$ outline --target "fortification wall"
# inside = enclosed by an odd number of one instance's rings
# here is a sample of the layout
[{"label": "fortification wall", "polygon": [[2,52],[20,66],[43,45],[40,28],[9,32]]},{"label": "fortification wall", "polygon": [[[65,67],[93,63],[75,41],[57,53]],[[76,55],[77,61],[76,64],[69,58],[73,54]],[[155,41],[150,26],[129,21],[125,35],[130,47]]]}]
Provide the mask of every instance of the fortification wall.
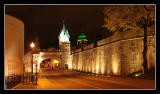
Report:
[{"label": "fortification wall", "polygon": [[[143,50],[143,29],[140,29],[140,31],[128,33],[130,31],[125,32],[121,32],[119,33],[104,39],[97,42],[97,47],[93,47],[93,44],[90,45],[86,47],[84,51],[82,51],[79,49],[75,51],[76,52],[72,54],[72,69],[81,71],[90,72],[98,74],[106,74],[124,76],[122,75],[127,75],[134,72],[142,70],[143,56],[142,54]],[[150,27],[148,33],[149,31],[150,36],[148,36],[148,53],[147,51],[148,65],[149,69],[154,68],[155,68],[155,36],[153,32],[156,32],[153,30],[155,30],[153,26],[151,29]],[[151,33],[152,31],[152,35]]]}]

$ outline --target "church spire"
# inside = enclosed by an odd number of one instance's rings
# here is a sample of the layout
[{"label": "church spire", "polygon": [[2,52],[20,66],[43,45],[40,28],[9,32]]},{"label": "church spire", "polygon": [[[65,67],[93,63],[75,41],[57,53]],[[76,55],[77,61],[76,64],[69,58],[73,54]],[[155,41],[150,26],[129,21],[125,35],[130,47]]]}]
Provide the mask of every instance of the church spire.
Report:
[{"label": "church spire", "polygon": [[63,19],[63,26],[61,32],[59,36],[61,42],[69,42],[69,36],[70,38],[68,31],[65,26],[64,21]]},{"label": "church spire", "polygon": [[65,30],[66,29],[65,26],[64,21],[66,20],[63,20],[63,28],[61,28]]}]

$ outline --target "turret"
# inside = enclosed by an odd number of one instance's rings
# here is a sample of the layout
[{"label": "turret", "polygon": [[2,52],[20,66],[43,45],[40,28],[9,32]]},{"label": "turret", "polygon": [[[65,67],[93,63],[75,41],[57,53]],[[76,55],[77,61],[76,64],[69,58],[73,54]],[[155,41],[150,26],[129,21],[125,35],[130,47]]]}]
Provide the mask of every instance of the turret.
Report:
[{"label": "turret", "polygon": [[84,34],[82,30],[82,33],[78,36],[77,43],[78,44],[82,44],[87,42],[88,41],[85,34]]},{"label": "turret", "polygon": [[63,26],[59,36],[59,40],[60,44],[62,42],[70,42],[69,39],[70,37],[68,31],[65,26],[64,21],[63,19]]},{"label": "turret", "polygon": [[61,65],[61,69],[66,69],[71,68],[71,58],[70,51],[71,53],[70,49],[71,51],[70,46],[70,40],[69,42],[70,37],[68,31],[65,26],[64,21],[63,19],[63,25],[62,29],[58,38],[59,38],[59,48],[62,53],[62,60]]}]

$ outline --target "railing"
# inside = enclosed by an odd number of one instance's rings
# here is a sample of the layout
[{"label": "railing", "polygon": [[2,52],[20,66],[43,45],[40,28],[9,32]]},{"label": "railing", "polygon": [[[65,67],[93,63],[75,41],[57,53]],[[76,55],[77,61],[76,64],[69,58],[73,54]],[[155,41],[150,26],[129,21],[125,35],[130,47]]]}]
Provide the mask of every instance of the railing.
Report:
[{"label": "railing", "polygon": [[24,72],[23,79],[24,77],[23,82],[35,84],[36,82],[36,73],[32,74],[33,73],[25,73]]},{"label": "railing", "polygon": [[20,83],[22,79],[22,75],[11,75],[7,77],[5,77],[5,87],[6,89],[10,89]]},{"label": "railing", "polygon": [[17,75],[10,75],[6,77],[5,78],[5,89],[10,89],[22,82],[25,83],[29,83],[36,84],[36,76],[35,72],[32,76],[32,73],[23,73],[25,74]]}]

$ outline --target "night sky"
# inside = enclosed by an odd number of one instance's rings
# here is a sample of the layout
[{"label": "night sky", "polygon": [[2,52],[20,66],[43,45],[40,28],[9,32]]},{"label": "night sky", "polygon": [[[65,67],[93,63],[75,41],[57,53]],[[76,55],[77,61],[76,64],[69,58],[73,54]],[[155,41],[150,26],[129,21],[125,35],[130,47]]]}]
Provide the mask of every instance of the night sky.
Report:
[{"label": "night sky", "polygon": [[18,18],[24,22],[25,30],[24,37],[25,35],[25,49],[28,47],[30,42],[35,40],[36,37],[40,38],[39,39],[40,48],[43,49],[47,48],[52,47],[58,48],[58,37],[59,33],[62,28],[63,24],[63,20],[65,20],[65,24],[67,29],[68,29],[70,36],[70,40],[72,45],[76,44],[77,40],[77,38],[81,33],[83,29],[85,35],[86,35],[88,40],[93,40],[96,36],[101,34],[107,32],[105,28],[101,27],[104,23],[104,15],[103,13],[104,5],[5,5],[5,13],[14,16]]}]

